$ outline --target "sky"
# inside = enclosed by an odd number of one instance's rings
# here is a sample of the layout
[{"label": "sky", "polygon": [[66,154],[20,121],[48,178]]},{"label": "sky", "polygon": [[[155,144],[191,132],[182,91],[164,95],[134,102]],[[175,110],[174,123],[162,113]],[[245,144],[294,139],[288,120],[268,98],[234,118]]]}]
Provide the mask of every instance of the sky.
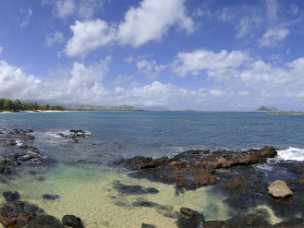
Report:
[{"label": "sky", "polygon": [[232,111],[251,111],[262,105],[273,106],[286,110],[304,110],[304,1],[298,0],[119,0],[0,0],[0,97],[62,104],[123,105],[174,110]]}]

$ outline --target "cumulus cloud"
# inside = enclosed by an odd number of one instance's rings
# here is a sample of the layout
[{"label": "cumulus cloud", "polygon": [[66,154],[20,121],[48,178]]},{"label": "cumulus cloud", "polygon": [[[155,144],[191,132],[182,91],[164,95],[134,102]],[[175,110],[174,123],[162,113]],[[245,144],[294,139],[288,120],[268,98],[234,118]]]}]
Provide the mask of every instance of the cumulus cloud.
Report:
[{"label": "cumulus cloud", "polygon": [[23,72],[20,68],[13,66],[9,65],[6,61],[0,60],[0,97],[15,97],[13,98],[23,97],[28,98],[32,96],[38,88],[41,83],[41,81],[37,78],[31,75],[29,75]]},{"label": "cumulus cloud", "polygon": [[64,39],[64,34],[62,32],[56,31],[46,36],[45,41],[46,45],[50,47],[56,44],[59,44],[64,42],[65,38]]},{"label": "cumulus cloud", "polygon": [[80,22],[82,21],[76,21],[75,24],[70,27],[73,33],[73,37],[67,43],[65,51],[68,56],[72,57],[81,56],[83,57],[92,51],[102,46],[112,43],[115,38],[115,30],[105,21],[98,19],[95,20],[87,21]]},{"label": "cumulus cloud", "polygon": [[271,47],[275,46],[279,43],[283,41],[287,38],[290,33],[288,29],[284,28],[271,28],[273,29],[268,29],[263,35],[263,36],[260,41],[260,46],[265,47]]},{"label": "cumulus cloud", "polygon": [[126,12],[124,20],[117,26],[110,24],[105,21],[98,19],[93,20],[77,21],[71,27],[74,36],[68,41],[66,48],[66,54],[71,57],[83,56],[103,46],[113,43],[126,44],[137,47],[151,41],[160,40],[174,25],[189,32],[193,31],[193,22],[191,18],[186,15],[185,0],[164,0],[160,2],[152,0],[143,0],[137,8],[132,7]]},{"label": "cumulus cloud", "polygon": [[185,11],[184,0],[164,0],[160,2],[152,0],[143,0],[138,8],[130,8],[126,13],[124,21],[119,25],[118,32],[118,38],[121,43],[125,44],[129,44],[136,47],[140,46],[150,41],[155,40],[160,40],[165,33],[175,24],[190,33],[193,29],[193,22],[191,18],[186,15]]},{"label": "cumulus cloud", "polygon": [[240,51],[234,51],[228,52],[227,50],[223,50],[219,52],[215,52],[202,49],[198,50],[191,52],[184,52],[178,53],[176,60],[174,64],[174,72],[181,76],[185,76],[189,74],[196,75],[204,71],[215,72],[220,72],[227,71],[231,69],[236,69],[240,67],[249,60],[249,56],[247,54]]},{"label": "cumulus cloud", "polygon": [[[159,80],[154,80],[149,83],[136,83],[132,77],[123,78],[119,80],[128,80],[121,83],[114,84],[109,88],[104,79],[109,76],[108,71],[111,59],[107,58],[95,64],[88,65],[78,62],[73,63],[71,67],[62,73],[55,73],[46,77],[39,77],[26,73],[18,67],[11,65],[4,61],[0,61],[0,97],[8,97],[26,99],[42,100],[63,103],[74,103],[81,104],[85,103],[103,105],[120,105],[124,104],[142,106],[154,106],[172,109],[226,110],[240,109],[245,110],[252,110],[257,106],[267,104],[275,104],[284,100],[284,102],[302,104],[304,97],[303,89],[304,85],[304,56],[279,65],[251,56],[247,52],[222,50],[218,52],[213,52],[205,50],[198,50],[187,53],[183,53],[177,56],[173,66],[177,67],[176,72],[186,77],[203,74],[207,77],[206,84],[196,85],[196,89],[189,87],[182,87],[169,83],[165,83]],[[184,78],[178,80],[188,80]]]},{"label": "cumulus cloud", "polygon": [[102,84],[103,77],[107,70],[110,59],[108,58],[92,65],[86,65],[76,62],[72,65],[71,69],[55,77],[50,77],[50,79],[42,80],[35,76],[26,73],[19,68],[11,65],[4,61],[0,61],[0,97],[6,97],[24,99],[28,99],[52,101],[56,101],[62,103],[86,103],[84,102],[94,103],[98,100],[99,101],[101,96],[104,92]]},{"label": "cumulus cloud", "polygon": [[[232,51],[228,52],[224,50],[217,53],[199,50],[193,52],[185,53],[181,53],[178,55],[174,65],[174,69],[177,74],[184,76],[196,75],[205,73],[204,76],[209,77],[214,83],[225,91],[235,91],[242,92],[237,95],[247,96],[247,101],[251,95],[251,99],[262,100],[264,99],[273,101],[277,99],[287,99],[304,98],[302,90],[304,83],[304,58],[299,58],[289,62],[278,65],[270,63],[258,58],[255,58],[245,53],[237,51]],[[233,99],[236,99],[236,92]]]}]

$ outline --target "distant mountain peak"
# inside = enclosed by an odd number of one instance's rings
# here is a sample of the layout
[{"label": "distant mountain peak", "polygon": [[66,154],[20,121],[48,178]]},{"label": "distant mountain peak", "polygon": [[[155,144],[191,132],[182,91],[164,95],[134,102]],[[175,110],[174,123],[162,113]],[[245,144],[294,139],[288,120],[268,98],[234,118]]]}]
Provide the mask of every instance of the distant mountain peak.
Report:
[{"label": "distant mountain peak", "polygon": [[275,107],[271,106],[262,106],[258,108],[257,111],[262,112],[275,112],[279,111],[279,109]]}]

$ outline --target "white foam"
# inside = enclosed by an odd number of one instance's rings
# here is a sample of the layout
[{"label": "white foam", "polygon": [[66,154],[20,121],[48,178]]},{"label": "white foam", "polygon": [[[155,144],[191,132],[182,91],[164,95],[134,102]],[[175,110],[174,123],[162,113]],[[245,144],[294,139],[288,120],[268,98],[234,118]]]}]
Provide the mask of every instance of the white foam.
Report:
[{"label": "white foam", "polygon": [[16,146],[21,147],[25,144],[24,143],[22,140],[16,140],[15,143],[16,141]]},{"label": "white foam", "polygon": [[282,160],[297,161],[304,161],[304,148],[289,147],[288,149],[280,150],[278,150],[278,159]]}]

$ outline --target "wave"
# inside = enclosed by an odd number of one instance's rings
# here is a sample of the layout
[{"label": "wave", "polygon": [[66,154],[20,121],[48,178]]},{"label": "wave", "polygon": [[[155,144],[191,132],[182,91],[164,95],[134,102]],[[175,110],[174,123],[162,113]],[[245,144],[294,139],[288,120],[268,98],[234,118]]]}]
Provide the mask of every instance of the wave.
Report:
[{"label": "wave", "polygon": [[278,150],[278,158],[279,160],[296,161],[304,161],[304,148],[289,147],[288,149]]}]

